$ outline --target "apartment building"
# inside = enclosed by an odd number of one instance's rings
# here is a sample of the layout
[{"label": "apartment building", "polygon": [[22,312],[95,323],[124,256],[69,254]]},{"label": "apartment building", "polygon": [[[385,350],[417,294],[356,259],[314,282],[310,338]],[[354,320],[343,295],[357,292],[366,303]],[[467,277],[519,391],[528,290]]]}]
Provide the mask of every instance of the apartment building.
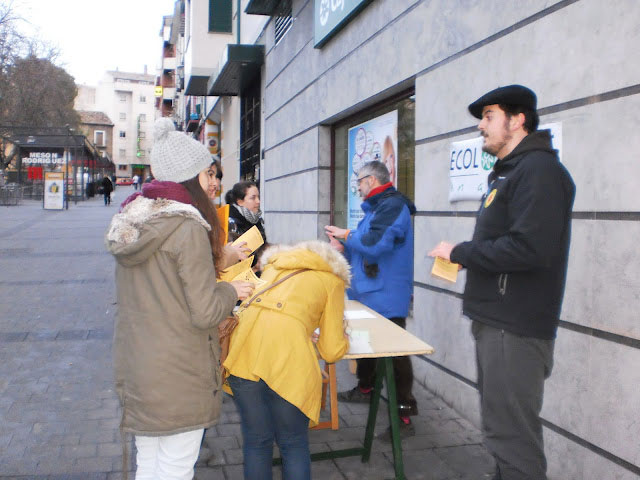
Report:
[{"label": "apartment building", "polygon": [[[469,319],[462,315],[460,297],[465,284],[464,271],[455,285],[430,276],[428,249],[442,239],[457,242],[470,238],[479,201],[452,172],[452,152],[474,148],[477,137],[476,120],[467,113],[467,104],[497,86],[521,82],[537,92],[542,126],[554,132],[554,145],[577,184],[568,280],[556,345],[554,372],[547,382],[542,416],[550,479],[631,479],[640,476],[637,412],[640,352],[640,329],[636,323],[640,261],[634,249],[640,223],[640,205],[635,189],[640,180],[640,165],[633,153],[640,148],[640,137],[635,133],[640,107],[640,31],[632,12],[638,9],[634,0],[605,3],[595,0],[452,2],[445,0],[249,0],[231,6],[233,36],[219,60],[211,54],[185,62],[185,85],[193,85],[193,95],[207,95],[205,113],[216,122],[219,117],[225,179],[233,168],[238,177],[259,178],[269,241],[291,243],[312,237],[323,238],[323,226],[330,223],[347,227],[359,205],[353,197],[353,172],[358,165],[381,154],[388,136],[395,155],[394,175],[397,188],[415,201],[418,211],[415,220],[414,314],[407,327],[437,349],[432,357],[414,357],[415,378],[476,424],[480,423],[474,351]],[[217,1],[187,1],[185,12],[204,9],[196,21],[208,18]],[[199,36],[192,36],[189,47],[198,52]],[[194,87],[209,75],[208,89]]]},{"label": "apartment building", "polygon": [[76,110],[103,112],[113,123],[112,160],[116,167],[116,177],[121,178],[131,178],[136,174],[144,178],[150,174],[149,157],[152,145],[153,125],[155,117],[155,90],[156,76],[146,73],[146,68],[144,73],[121,72],[117,70],[105,72],[97,86],[79,85],[79,92],[74,105]]},{"label": "apartment building", "polygon": [[[248,1],[236,2],[216,0],[177,0],[173,15],[163,17],[161,33],[163,38],[162,67],[161,74],[156,82],[158,86],[171,85],[171,78],[175,78],[175,98],[169,99],[168,94],[158,89],[161,100],[157,98],[156,107],[159,115],[172,117],[178,128],[190,133],[204,143],[213,155],[220,158],[224,176],[222,186],[222,194],[242,178],[260,182],[261,81],[260,70],[264,56],[262,46],[255,43],[268,19],[244,14]],[[221,83],[215,84],[220,72],[224,72]],[[227,78],[232,78],[230,91],[226,86]],[[175,74],[172,59],[175,54]]]}]

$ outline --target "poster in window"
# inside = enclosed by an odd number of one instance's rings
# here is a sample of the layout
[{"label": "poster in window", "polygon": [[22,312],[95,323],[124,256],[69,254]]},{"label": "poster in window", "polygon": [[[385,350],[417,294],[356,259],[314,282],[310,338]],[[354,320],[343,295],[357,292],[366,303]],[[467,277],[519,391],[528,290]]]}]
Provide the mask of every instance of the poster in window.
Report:
[{"label": "poster in window", "polygon": [[359,170],[367,163],[374,160],[382,161],[388,168],[393,186],[397,187],[397,143],[398,111],[395,110],[348,129],[348,160],[347,229],[355,229],[359,221],[364,217],[364,213],[360,207],[362,200],[359,194],[357,176]]}]

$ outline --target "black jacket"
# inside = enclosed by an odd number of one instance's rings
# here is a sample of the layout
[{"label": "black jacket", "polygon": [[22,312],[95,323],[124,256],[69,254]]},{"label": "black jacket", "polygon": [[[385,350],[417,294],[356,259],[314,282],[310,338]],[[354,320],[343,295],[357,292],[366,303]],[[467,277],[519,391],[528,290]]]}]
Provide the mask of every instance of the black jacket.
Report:
[{"label": "black jacket", "polygon": [[101,182],[101,184],[104,193],[111,193],[114,189],[114,187],[112,182],[108,177],[104,177]]},{"label": "black jacket", "polygon": [[268,245],[262,217],[256,224],[254,224],[247,220],[233,204],[231,204],[229,210],[228,241],[233,242],[243,234],[255,225],[260,232],[264,240],[264,244],[254,252],[254,259],[251,266],[256,266],[257,261],[264,250]]},{"label": "black jacket", "polygon": [[544,130],[527,135],[510,154],[496,163],[489,177],[489,188],[481,203],[472,240],[456,245],[451,254],[451,260],[468,268],[463,304],[463,311],[469,318],[516,334],[545,339],[555,338],[563,298],[570,241],[571,214],[575,193],[575,186],[569,173],[558,160],[556,152],[552,149],[549,130]]}]

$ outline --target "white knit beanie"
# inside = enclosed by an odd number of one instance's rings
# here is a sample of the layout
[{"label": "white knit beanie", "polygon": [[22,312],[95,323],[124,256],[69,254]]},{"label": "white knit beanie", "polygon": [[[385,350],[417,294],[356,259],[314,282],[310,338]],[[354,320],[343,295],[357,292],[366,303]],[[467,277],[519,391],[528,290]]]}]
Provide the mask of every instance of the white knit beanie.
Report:
[{"label": "white knit beanie", "polygon": [[210,152],[203,144],[181,132],[176,131],[174,124],[169,118],[163,117],[156,121],[154,128],[154,143],[151,153],[151,168],[153,176],[159,181],[169,181],[179,183],[195,177],[203,170],[211,165],[212,159]]}]

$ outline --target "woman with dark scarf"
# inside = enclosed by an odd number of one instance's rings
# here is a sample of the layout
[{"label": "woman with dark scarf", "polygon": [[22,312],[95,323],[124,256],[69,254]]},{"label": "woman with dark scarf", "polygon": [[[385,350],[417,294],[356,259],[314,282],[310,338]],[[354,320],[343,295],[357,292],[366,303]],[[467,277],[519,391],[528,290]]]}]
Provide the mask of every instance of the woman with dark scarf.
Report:
[{"label": "woman with dark scarf", "polygon": [[229,222],[228,237],[229,241],[233,241],[238,238],[255,225],[260,232],[264,240],[264,245],[257,250],[254,254],[254,259],[253,264],[254,268],[262,252],[267,245],[267,240],[260,208],[260,196],[259,191],[255,183],[248,181],[243,181],[235,184],[231,190],[226,193],[225,200],[230,205],[229,214]]}]

